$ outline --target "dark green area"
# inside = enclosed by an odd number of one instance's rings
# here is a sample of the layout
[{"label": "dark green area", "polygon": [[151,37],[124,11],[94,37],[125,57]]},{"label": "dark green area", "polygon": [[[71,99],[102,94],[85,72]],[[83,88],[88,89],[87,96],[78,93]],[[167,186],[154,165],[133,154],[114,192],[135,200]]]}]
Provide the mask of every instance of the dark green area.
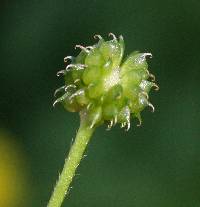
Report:
[{"label": "dark green area", "polygon": [[63,58],[67,55],[77,55],[79,51],[74,50],[75,44],[90,45],[95,43],[93,34],[100,34],[105,37],[110,32],[124,36],[126,46],[125,53],[127,54],[135,50],[153,53],[153,58],[150,62],[150,71],[155,75],[160,87],[159,93],[151,92],[150,99],[156,109],[154,115],[147,109],[142,113],[143,123],[141,128],[136,127],[136,121],[132,120],[130,132],[126,132],[117,127],[108,132],[102,126],[97,130],[86,152],[87,156],[82,162],[78,170],[70,195],[63,206],[80,207],[157,207],[192,207],[200,206],[200,112],[199,108],[200,100],[199,86],[200,78],[200,0],[168,0],[164,1],[134,0],[121,1],[77,0],[44,0],[20,1],[2,1],[0,8],[0,89],[1,93],[0,104],[0,126],[13,133],[19,143],[23,144],[25,156],[29,163],[32,198],[28,207],[45,207],[48,200],[71,143],[79,124],[78,114],[68,113],[61,107],[52,108],[54,90],[63,84],[63,79],[55,76],[57,71],[64,68]]}]

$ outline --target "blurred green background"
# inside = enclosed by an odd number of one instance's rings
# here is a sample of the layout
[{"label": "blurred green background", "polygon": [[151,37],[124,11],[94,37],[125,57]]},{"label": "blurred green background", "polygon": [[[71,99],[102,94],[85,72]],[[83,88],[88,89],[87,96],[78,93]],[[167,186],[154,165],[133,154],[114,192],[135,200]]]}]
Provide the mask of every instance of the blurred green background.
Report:
[{"label": "blurred green background", "polygon": [[98,129],[90,143],[86,153],[88,155],[82,162],[78,170],[69,196],[62,206],[80,207],[84,206],[91,207],[156,207],[200,207],[200,95],[199,91],[200,75],[200,0],[168,0],[164,1],[132,0],[123,1],[77,0],[34,0],[30,1],[20,0],[7,1],[3,0],[0,6],[0,121],[0,207],[44,207],[47,203],[56,180],[61,170],[72,140],[79,125],[79,119],[78,114],[68,113],[60,106],[52,108],[54,90],[63,83],[63,79],[55,76],[56,72],[64,67],[63,58],[67,55],[75,55],[79,52],[74,50],[75,44],[90,45],[95,43],[93,34],[100,34],[106,38],[109,32],[124,36],[126,47],[126,54],[136,50],[153,53],[153,58],[149,62],[150,71],[155,74],[161,90],[157,93],[152,92],[150,98],[156,109],[153,115],[148,108],[142,113],[143,123],[141,128],[136,127],[136,119],[131,122],[131,129],[128,133],[118,127],[107,132],[104,125]]}]

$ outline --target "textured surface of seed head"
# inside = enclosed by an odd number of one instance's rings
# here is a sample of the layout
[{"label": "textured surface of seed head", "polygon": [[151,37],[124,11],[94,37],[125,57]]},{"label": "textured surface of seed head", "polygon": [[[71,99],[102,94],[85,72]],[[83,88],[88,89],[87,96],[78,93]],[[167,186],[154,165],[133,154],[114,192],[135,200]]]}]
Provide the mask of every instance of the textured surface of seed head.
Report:
[{"label": "textured surface of seed head", "polygon": [[66,69],[61,71],[65,81],[65,85],[58,89],[55,94],[59,94],[63,93],[54,103],[62,103],[66,110],[73,112],[78,112],[85,111],[87,114],[87,119],[88,125],[92,128],[106,122],[109,129],[117,123],[118,123],[127,130],[130,128],[130,120],[131,116],[137,118],[141,125],[141,111],[148,106],[154,111],[154,107],[149,101],[149,93],[152,87],[158,90],[158,86],[153,82],[155,78],[148,70],[147,58],[152,57],[152,53],[141,53],[137,51],[132,52],[128,57],[124,58],[124,41],[121,35],[118,39],[114,34],[110,33],[109,35],[111,40],[106,41],[99,35],[95,35],[99,42],[92,46],[87,46],[77,45],[76,48],[79,48],[81,51],[77,57],[67,56],[64,60],[70,59],[70,64],[66,66]]}]

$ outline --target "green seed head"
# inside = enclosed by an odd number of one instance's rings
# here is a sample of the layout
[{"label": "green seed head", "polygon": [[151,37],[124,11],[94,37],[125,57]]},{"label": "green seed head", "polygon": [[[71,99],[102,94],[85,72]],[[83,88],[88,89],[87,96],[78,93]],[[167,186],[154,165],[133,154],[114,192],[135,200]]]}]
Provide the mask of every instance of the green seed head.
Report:
[{"label": "green seed head", "polygon": [[[62,103],[66,110],[73,112],[84,112],[87,116],[86,122],[91,128],[99,125],[105,122],[108,123],[108,130],[117,123],[119,123],[128,130],[130,127],[130,116],[138,118],[140,125],[141,123],[141,118],[140,113],[146,106],[150,106],[154,112],[154,107],[149,101],[149,92],[152,87],[158,90],[158,86],[153,82],[155,78],[148,70],[148,66],[146,60],[147,56],[152,57],[151,53],[141,53],[137,51],[133,52],[124,60],[122,60],[124,52],[124,41],[122,35],[117,39],[114,34],[110,33],[113,39],[109,41],[106,41],[99,35],[94,36],[99,39],[98,43],[92,46],[85,47],[78,45],[75,47],[81,49],[81,51],[77,57],[68,56],[63,60],[67,63],[68,59],[72,62],[67,65],[66,69],[58,72],[58,76],[62,74],[64,75],[65,85],[55,91],[55,95],[59,92],[63,92],[62,96],[57,99],[53,104],[60,102]],[[152,81],[149,80],[151,77]]]}]

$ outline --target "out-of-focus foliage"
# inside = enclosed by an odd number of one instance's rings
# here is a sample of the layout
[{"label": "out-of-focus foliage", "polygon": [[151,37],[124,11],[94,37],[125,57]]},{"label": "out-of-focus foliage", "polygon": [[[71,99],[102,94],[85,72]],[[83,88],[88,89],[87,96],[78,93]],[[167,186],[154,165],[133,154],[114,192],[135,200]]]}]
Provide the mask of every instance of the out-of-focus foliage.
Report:
[{"label": "out-of-focus foliage", "polygon": [[17,141],[13,141],[12,137],[8,134],[2,131],[0,131],[0,206],[5,207],[12,207],[23,206],[25,205],[27,200],[27,196],[23,196],[29,191],[30,191],[28,188],[27,177],[25,161],[25,156],[21,151],[16,142]]},{"label": "out-of-focus foliage", "polygon": [[23,195],[27,198],[31,192],[32,196],[29,200],[29,207],[44,207],[47,203],[56,180],[61,169],[66,155],[79,124],[78,115],[64,111],[62,107],[52,108],[54,90],[60,86],[61,80],[56,77],[56,72],[64,67],[63,58],[68,55],[77,56],[78,52],[74,50],[74,45],[81,44],[85,46],[94,44],[93,35],[100,34],[105,37],[110,31],[117,35],[122,34],[126,42],[125,57],[133,50],[138,50],[152,53],[153,57],[149,63],[149,70],[156,76],[156,80],[160,87],[160,92],[151,94],[151,100],[155,107],[155,113],[151,114],[145,110],[143,114],[143,124],[140,128],[136,127],[136,121],[131,121],[131,130],[127,133],[117,127],[109,132],[105,131],[105,127],[100,127],[96,132],[87,150],[87,156],[82,162],[73,183],[73,188],[63,206],[112,207],[135,207],[191,207],[200,205],[200,112],[199,107],[200,99],[199,86],[200,68],[199,64],[200,56],[199,48],[200,36],[200,0],[168,0],[164,1],[152,0],[129,0],[125,1],[115,0],[105,1],[95,0],[91,1],[69,0],[47,0],[17,1],[1,1],[0,12],[0,126],[14,134],[15,143],[22,145],[23,155],[28,162],[31,174],[29,179],[31,183]]}]

